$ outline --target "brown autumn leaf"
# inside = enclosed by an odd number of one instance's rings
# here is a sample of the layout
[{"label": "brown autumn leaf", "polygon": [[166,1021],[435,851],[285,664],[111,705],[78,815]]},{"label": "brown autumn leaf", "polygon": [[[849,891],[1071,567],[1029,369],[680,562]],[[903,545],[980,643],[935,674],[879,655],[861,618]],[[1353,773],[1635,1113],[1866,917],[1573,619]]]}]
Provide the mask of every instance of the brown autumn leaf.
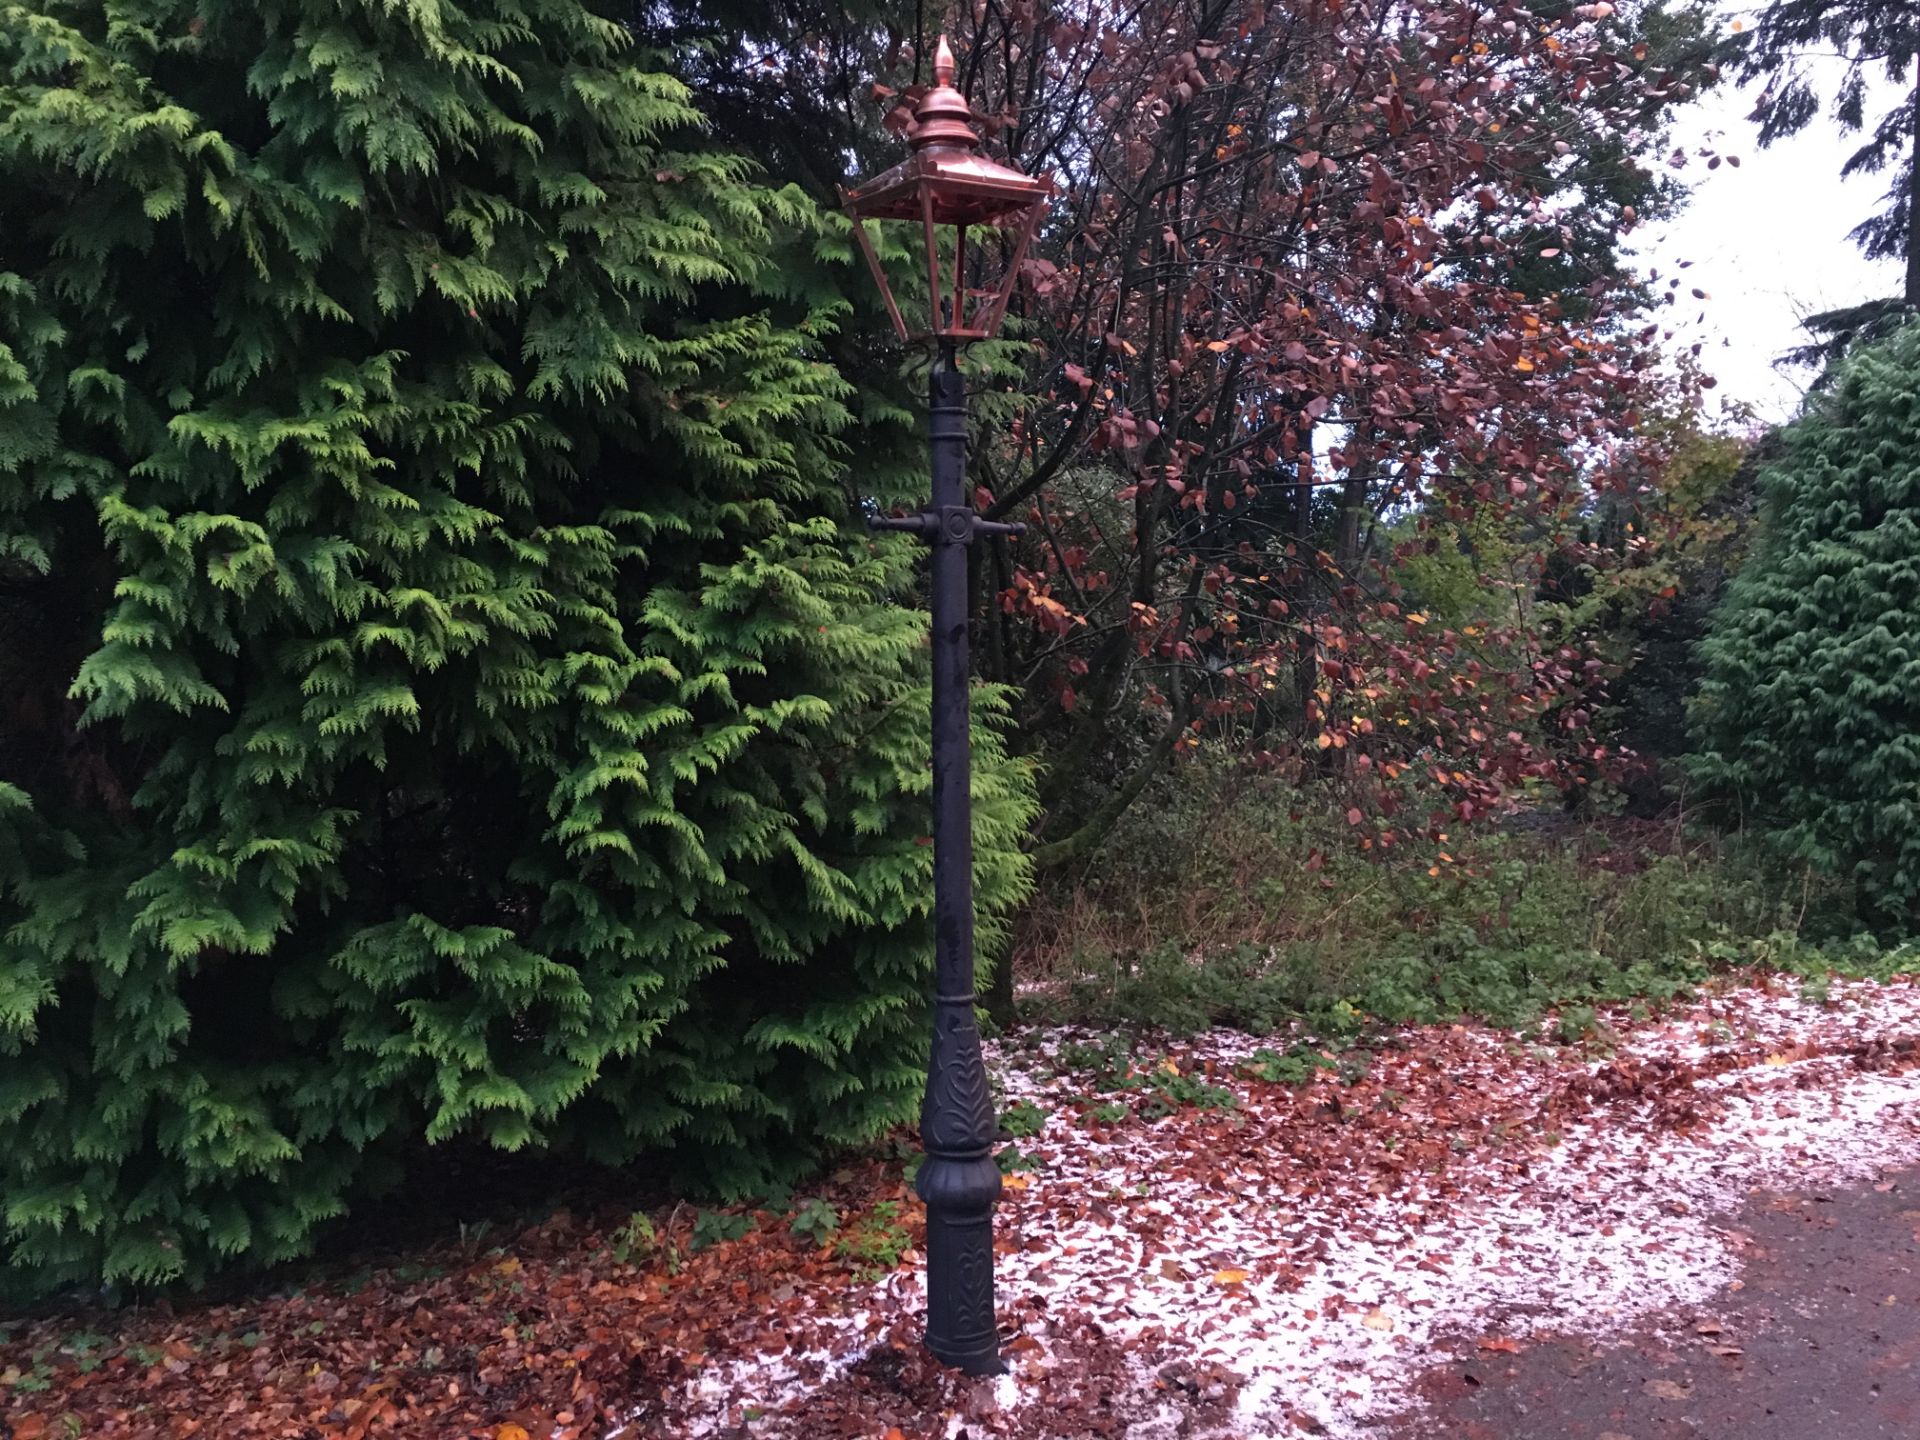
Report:
[{"label": "brown autumn leaf", "polygon": [[1642,1388],[1645,1393],[1658,1398],[1673,1400],[1684,1400],[1691,1396],[1691,1386],[1662,1378],[1647,1380]]}]

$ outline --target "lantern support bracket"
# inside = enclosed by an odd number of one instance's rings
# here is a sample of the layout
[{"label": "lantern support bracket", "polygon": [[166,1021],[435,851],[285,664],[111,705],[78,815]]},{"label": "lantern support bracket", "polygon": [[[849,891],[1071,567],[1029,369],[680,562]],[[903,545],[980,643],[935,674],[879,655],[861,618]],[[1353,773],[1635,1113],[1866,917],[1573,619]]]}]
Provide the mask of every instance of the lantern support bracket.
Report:
[{"label": "lantern support bracket", "polygon": [[977,537],[1016,537],[1024,534],[1027,528],[1023,523],[983,520],[970,505],[949,505],[904,516],[873,516],[867,521],[869,529],[881,532],[900,532],[918,535],[937,545],[969,545]]}]

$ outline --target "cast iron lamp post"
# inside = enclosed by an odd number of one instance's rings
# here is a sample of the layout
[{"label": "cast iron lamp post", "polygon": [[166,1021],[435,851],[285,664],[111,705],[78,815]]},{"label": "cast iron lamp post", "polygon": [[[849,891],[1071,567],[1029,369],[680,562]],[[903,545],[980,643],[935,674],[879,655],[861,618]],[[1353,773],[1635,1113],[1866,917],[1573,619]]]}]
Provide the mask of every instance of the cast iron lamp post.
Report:
[{"label": "cast iron lamp post", "polygon": [[[841,193],[844,205],[900,337],[934,342],[930,381],[931,501],[917,516],[876,518],[874,528],[912,532],[931,543],[932,731],[935,955],[935,1019],[921,1127],[925,1155],[915,1185],[927,1208],[927,1346],[941,1362],[976,1376],[1001,1370],[994,1306],[992,1211],[1002,1184],[992,1153],[995,1125],[975,1015],[970,776],[967,548],[976,536],[1014,534],[1023,527],[981,520],[965,491],[966,392],[956,359],[959,345],[995,334],[1052,185],[981,156],[966,99],[953,85],[955,60],[943,35],[936,51],[933,86],[919,104],[909,138],[914,154],[882,175]],[[925,332],[910,333],[867,232],[868,219],[919,221],[926,250],[929,315]],[[1008,227],[1013,234],[1009,261],[998,285],[982,288],[967,285],[969,226]],[[941,234],[950,228],[951,286],[943,282]]]}]

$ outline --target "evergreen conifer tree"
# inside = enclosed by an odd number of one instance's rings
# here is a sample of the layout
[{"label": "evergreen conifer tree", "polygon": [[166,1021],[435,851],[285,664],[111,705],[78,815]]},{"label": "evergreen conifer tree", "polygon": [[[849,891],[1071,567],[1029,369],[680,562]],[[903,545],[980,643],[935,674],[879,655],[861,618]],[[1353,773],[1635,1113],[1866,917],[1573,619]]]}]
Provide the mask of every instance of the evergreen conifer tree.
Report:
[{"label": "evergreen conifer tree", "polygon": [[[701,140],[689,92],[633,51],[614,5],[539,0],[0,0],[0,1244],[32,1285],[195,1278],[226,1259],[279,1260],[419,1146],[463,1136],[609,1161],[659,1154],[708,1183],[733,1187],[909,1113],[919,1091],[929,947],[924,620],[900,602],[915,552],[864,536],[845,498],[851,394],[819,354],[840,302],[809,278],[847,249],[835,221]],[[977,746],[979,896],[986,937],[1020,892],[1031,789],[987,729]]]},{"label": "evergreen conifer tree", "polygon": [[1716,613],[1703,648],[1706,672],[1694,706],[1696,779],[1741,820],[1771,832],[1785,852],[1854,881],[1865,918],[1885,930],[1906,931],[1920,915],[1920,327],[1909,327],[1843,362],[1830,388],[1812,397],[1804,416],[1780,433],[1776,456],[1761,477],[1765,497],[1757,544]]}]

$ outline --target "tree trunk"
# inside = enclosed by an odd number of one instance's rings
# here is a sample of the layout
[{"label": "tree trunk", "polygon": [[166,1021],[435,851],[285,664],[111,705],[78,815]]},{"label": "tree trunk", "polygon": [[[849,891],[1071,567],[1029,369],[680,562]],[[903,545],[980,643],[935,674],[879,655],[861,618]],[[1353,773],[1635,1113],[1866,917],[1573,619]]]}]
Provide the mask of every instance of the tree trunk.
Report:
[{"label": "tree trunk", "polygon": [[1911,98],[1914,115],[1914,134],[1907,180],[1907,225],[1904,300],[1910,306],[1920,306],[1920,59],[1916,59],[1915,83]]},{"label": "tree trunk", "polygon": [[1313,689],[1317,660],[1308,623],[1315,604],[1312,517],[1313,483],[1316,479],[1312,445],[1313,430],[1309,427],[1302,447],[1292,516],[1293,538],[1295,546],[1294,579],[1289,598],[1290,614],[1299,632],[1293,670],[1295,715],[1304,735]]},{"label": "tree trunk", "polygon": [[1371,485],[1371,474],[1364,468],[1355,465],[1342,487],[1341,502],[1334,542],[1334,556],[1343,578],[1351,578],[1358,570],[1361,557],[1364,521],[1369,515],[1367,502]]}]

